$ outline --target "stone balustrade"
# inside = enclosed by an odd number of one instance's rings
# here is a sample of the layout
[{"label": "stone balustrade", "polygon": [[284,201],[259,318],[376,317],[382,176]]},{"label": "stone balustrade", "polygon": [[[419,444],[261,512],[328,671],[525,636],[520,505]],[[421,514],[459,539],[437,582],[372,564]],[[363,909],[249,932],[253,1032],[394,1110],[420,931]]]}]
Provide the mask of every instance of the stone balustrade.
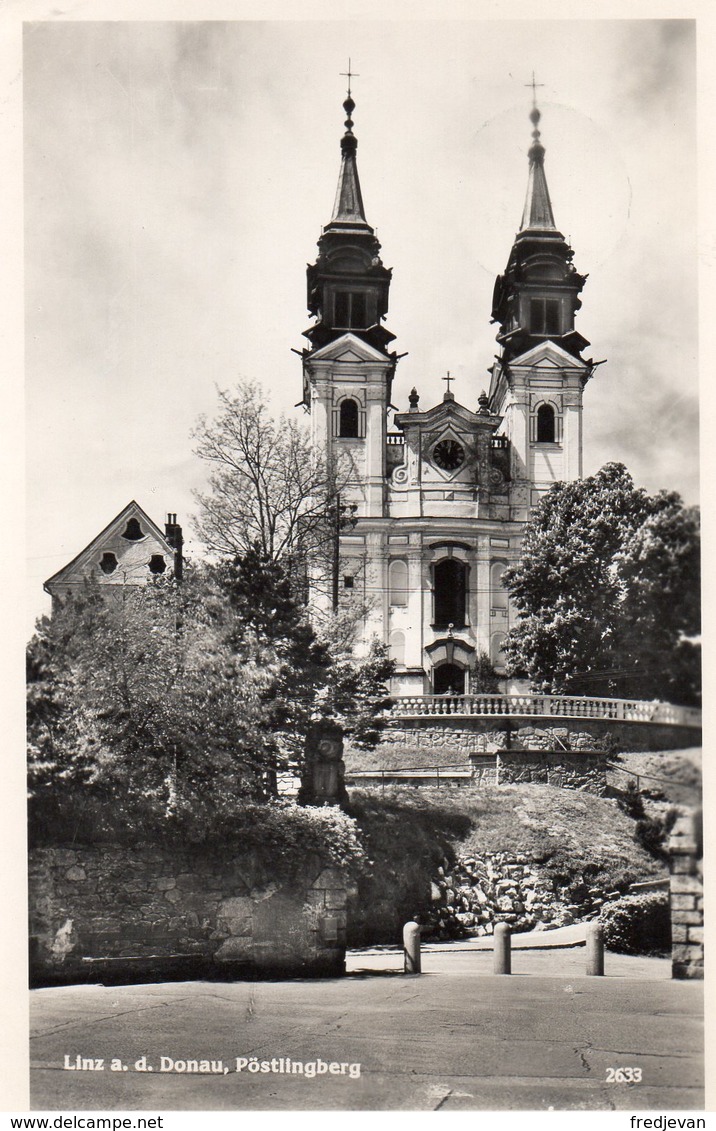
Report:
[{"label": "stone balustrade", "polygon": [[395,696],[391,714],[392,718],[409,718],[429,716],[529,716],[577,718],[663,724],[678,726],[701,727],[701,711],[697,708],[678,706],[663,702],[577,696],[531,694],[468,694],[453,695]]}]

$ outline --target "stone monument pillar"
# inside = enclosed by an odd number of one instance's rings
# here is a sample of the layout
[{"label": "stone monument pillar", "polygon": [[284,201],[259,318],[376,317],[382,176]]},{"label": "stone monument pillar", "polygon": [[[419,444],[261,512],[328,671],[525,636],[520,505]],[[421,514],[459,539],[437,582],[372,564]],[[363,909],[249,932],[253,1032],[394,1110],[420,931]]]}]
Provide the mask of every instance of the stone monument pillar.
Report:
[{"label": "stone monument pillar", "polygon": [[309,730],[306,739],[306,759],[302,784],[298,794],[299,804],[320,806],[327,805],[343,806],[347,801],[347,795],[344,783],[343,740],[342,728],[338,724],[328,721],[323,721],[313,725]]}]

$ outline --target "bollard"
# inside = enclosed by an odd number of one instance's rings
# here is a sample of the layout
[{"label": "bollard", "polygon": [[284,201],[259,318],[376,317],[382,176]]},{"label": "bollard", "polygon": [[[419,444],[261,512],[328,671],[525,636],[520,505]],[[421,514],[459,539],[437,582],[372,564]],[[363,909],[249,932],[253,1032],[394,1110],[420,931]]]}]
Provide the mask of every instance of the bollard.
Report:
[{"label": "bollard", "polygon": [[420,933],[420,926],[414,921],[407,922],[403,929],[404,955],[404,974],[421,974]]},{"label": "bollard", "polygon": [[497,923],[494,928],[493,973],[501,975],[507,975],[511,974],[511,939],[509,926],[505,923]]},{"label": "bollard", "polygon": [[586,939],[586,976],[604,976],[604,952],[603,929],[599,923],[591,923],[587,926]]}]

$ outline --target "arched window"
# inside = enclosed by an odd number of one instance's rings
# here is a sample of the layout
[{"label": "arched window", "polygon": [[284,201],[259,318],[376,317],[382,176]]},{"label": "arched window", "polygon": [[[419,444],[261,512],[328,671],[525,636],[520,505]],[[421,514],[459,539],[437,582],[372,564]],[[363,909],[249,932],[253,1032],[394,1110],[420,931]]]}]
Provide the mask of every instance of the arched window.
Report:
[{"label": "arched window", "polygon": [[537,442],[554,443],[556,439],[555,412],[552,406],[547,404],[543,404],[539,406],[537,413]]},{"label": "arched window", "polygon": [[494,562],[491,567],[490,573],[491,579],[491,607],[494,609],[506,609],[508,605],[508,597],[506,589],[502,585],[502,575],[506,567],[504,562]]},{"label": "arched window", "polygon": [[465,626],[466,612],[467,584],[469,571],[466,564],[455,558],[447,558],[437,563],[434,569],[434,623],[436,627],[446,628],[452,623],[456,628]]},{"label": "arched window", "polygon": [[390,604],[394,606],[406,606],[408,603],[408,569],[407,564],[404,560],[396,559],[390,562],[388,574],[389,584],[389,594]]},{"label": "arched window", "polygon": [[503,644],[506,638],[506,634],[501,632],[497,632],[492,634],[491,640],[490,657],[494,666],[500,670],[504,669],[505,663],[505,657],[501,650]]},{"label": "arched window", "polygon": [[351,398],[345,398],[340,405],[339,428],[339,436],[343,438],[357,438],[359,434],[358,426],[359,418],[359,411],[357,402]]},{"label": "arched window", "polygon": [[401,666],[405,666],[405,634],[401,631],[397,630],[390,633],[389,648],[389,657],[397,664]]},{"label": "arched window", "polygon": [[465,670],[452,663],[444,663],[434,669],[433,674],[433,693],[437,695],[446,694],[461,695],[465,693]]},{"label": "arched window", "polygon": [[166,568],[166,564],[164,556],[160,554],[153,554],[148,565],[150,572],[156,575],[162,574]]}]

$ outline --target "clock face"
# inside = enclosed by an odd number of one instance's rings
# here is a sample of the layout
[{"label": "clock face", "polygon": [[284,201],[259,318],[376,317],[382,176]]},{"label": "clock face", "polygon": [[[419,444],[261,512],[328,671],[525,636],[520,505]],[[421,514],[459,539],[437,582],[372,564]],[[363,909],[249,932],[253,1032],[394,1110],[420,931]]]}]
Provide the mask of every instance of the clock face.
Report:
[{"label": "clock face", "polygon": [[433,459],[437,466],[446,471],[453,471],[460,467],[464,461],[465,457],[465,452],[462,446],[456,441],[452,439],[444,439],[435,445],[432,455]]}]

